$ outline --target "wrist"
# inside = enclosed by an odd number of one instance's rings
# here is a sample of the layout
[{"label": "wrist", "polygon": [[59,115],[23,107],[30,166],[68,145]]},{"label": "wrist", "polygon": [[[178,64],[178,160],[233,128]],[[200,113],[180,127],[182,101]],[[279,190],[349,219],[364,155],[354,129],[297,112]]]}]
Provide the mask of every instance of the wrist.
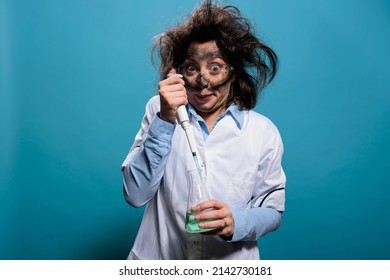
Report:
[{"label": "wrist", "polygon": [[161,111],[157,113],[157,116],[163,121],[173,124],[176,122],[176,116],[171,116],[169,113],[165,113]]}]

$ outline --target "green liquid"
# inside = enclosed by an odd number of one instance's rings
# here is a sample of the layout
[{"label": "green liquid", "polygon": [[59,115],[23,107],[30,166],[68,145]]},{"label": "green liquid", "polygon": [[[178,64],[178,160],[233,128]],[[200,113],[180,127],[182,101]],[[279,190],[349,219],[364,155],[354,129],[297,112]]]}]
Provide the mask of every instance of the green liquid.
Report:
[{"label": "green liquid", "polygon": [[199,228],[199,222],[207,222],[215,220],[215,219],[206,220],[198,221],[195,220],[195,215],[190,213],[187,213],[186,218],[186,224],[185,228],[187,232],[192,233],[198,233],[210,231],[216,229],[214,228],[210,228],[204,229]]}]

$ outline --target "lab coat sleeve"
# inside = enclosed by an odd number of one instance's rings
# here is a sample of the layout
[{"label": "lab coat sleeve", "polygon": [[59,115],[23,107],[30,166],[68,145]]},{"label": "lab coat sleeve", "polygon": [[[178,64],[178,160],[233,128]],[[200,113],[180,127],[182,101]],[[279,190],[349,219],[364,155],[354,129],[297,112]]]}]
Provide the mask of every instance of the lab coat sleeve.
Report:
[{"label": "lab coat sleeve", "polygon": [[274,209],[267,207],[257,207],[259,208],[243,209],[235,209],[232,211],[234,222],[234,226],[235,230],[231,240],[229,240],[233,242],[238,241],[254,241],[265,235],[270,232],[274,231],[280,227],[282,220],[282,214]]},{"label": "lab coat sleeve", "polygon": [[141,207],[151,200],[154,196],[159,186],[164,170],[165,164],[170,148],[171,140],[175,125],[161,120],[152,103],[153,99],[148,104],[146,113],[143,119],[141,128],[136,137],[133,145],[127,157],[122,165],[123,181],[123,186],[124,196],[127,202],[134,207]]}]

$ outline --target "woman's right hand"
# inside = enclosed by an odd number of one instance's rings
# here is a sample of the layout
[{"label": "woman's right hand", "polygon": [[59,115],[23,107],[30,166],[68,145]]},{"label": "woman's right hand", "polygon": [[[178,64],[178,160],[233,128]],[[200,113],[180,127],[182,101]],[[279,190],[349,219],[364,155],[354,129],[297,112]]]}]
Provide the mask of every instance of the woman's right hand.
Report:
[{"label": "woman's right hand", "polygon": [[188,103],[184,80],[178,75],[174,75],[177,73],[173,68],[168,75],[173,74],[169,77],[159,82],[158,86],[160,98],[160,118],[165,121],[172,123],[175,123],[176,119],[176,111],[180,105],[185,105]]}]

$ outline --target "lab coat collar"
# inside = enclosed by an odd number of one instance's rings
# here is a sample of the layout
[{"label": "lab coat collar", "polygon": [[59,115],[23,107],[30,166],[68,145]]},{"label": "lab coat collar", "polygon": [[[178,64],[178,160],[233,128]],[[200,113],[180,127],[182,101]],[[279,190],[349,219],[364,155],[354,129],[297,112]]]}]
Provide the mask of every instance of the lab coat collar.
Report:
[{"label": "lab coat collar", "polygon": [[[238,128],[241,130],[243,126],[244,120],[244,111],[239,109],[238,104],[234,103],[229,106],[225,112],[224,112],[218,117],[216,123],[228,114],[230,114],[233,118]],[[187,104],[187,111],[192,115],[200,122],[204,122],[203,118],[197,114],[197,113],[194,108],[191,104]]]}]

